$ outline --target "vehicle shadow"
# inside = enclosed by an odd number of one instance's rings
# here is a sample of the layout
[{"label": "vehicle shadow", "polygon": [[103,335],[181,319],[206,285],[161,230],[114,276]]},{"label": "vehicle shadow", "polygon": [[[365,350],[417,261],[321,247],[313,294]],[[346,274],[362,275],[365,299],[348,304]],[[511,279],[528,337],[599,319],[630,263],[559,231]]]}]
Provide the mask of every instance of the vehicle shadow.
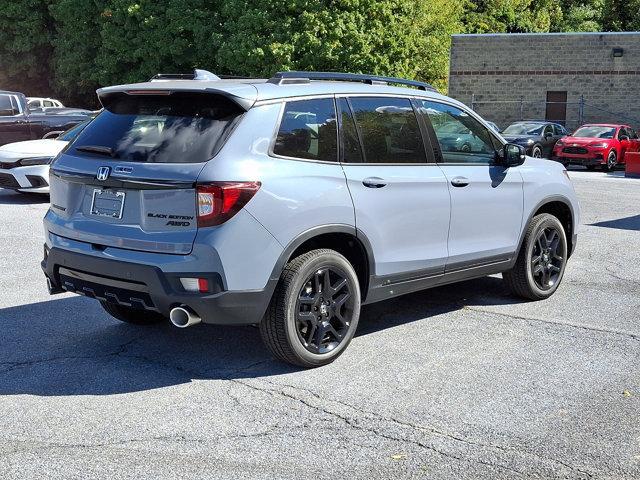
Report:
[{"label": "vehicle shadow", "polygon": [[[231,379],[275,376],[300,370],[272,358],[261,342],[258,330],[253,327],[231,327],[202,325],[182,330],[172,327],[169,323],[146,327],[124,324],[110,318],[95,301],[83,297],[67,296],[55,300],[0,309],[0,324],[3,330],[0,342],[0,395],[30,394],[44,396],[81,395],[105,395],[141,391],[186,383],[196,379]],[[466,305],[519,303],[518,299],[508,296],[499,278],[487,277],[449,287],[441,287],[363,307],[357,336],[361,337],[411,322],[421,321],[427,329],[433,316],[460,309]]]},{"label": "vehicle shadow", "polygon": [[633,216],[612,220],[603,221],[590,224],[592,226],[624,230],[640,231],[640,214]]},{"label": "vehicle shadow", "polygon": [[0,204],[11,205],[16,205],[39,204],[49,203],[49,195],[47,194],[23,193],[4,189],[0,189]]}]

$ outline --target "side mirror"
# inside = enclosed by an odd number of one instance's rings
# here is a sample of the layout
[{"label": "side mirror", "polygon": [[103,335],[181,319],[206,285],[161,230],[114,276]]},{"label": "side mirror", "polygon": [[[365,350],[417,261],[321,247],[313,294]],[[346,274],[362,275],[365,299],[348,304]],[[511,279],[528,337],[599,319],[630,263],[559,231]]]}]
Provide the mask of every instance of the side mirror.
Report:
[{"label": "side mirror", "polygon": [[515,144],[508,143],[503,146],[503,148],[497,152],[500,159],[501,164],[506,167],[518,166],[523,164],[525,160],[526,153],[525,148],[519,145]]}]

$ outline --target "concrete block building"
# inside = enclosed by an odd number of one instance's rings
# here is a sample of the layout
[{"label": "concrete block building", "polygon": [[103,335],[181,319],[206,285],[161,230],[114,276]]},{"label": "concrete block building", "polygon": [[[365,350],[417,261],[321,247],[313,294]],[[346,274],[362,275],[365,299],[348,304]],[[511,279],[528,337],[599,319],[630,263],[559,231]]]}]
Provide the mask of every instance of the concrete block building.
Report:
[{"label": "concrete block building", "polygon": [[454,35],[452,40],[449,81],[449,95],[471,106],[486,119],[493,121],[503,128],[517,120],[552,120],[565,124],[570,130],[586,122],[627,123],[636,128],[640,128],[640,32],[618,33],[487,34]]}]

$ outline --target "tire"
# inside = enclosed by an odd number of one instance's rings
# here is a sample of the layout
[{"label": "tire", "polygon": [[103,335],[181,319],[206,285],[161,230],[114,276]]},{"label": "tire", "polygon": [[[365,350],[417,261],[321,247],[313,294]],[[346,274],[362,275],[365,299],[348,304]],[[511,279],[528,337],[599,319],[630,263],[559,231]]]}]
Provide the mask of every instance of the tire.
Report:
[{"label": "tire", "polygon": [[[558,219],[552,215],[544,213],[536,216],[532,219],[525,233],[524,240],[514,266],[511,270],[503,273],[503,278],[506,284],[515,295],[531,300],[540,300],[550,297],[557,289],[564,275],[568,253],[566,234],[562,225]],[[540,238],[544,235],[546,242]]]},{"label": "tire", "polygon": [[607,158],[607,163],[603,166],[603,170],[609,172],[611,172],[615,170],[617,163],[617,155],[615,150],[612,150],[608,153]]},{"label": "tire", "polygon": [[298,366],[308,368],[330,364],[344,352],[353,337],[358,324],[360,309],[360,290],[357,276],[353,267],[346,258],[335,251],[327,249],[317,249],[304,254],[290,261],[284,269],[282,273],[265,316],[260,324],[260,334],[265,345],[277,359]]},{"label": "tire", "polygon": [[538,145],[534,145],[534,146],[532,149],[532,155],[530,155],[534,158],[543,158],[543,156],[542,147]]},{"label": "tire", "polygon": [[167,320],[165,317],[158,313],[122,306],[107,302],[100,301],[100,304],[105,311],[114,318],[126,323],[138,325],[150,325],[162,322]]}]

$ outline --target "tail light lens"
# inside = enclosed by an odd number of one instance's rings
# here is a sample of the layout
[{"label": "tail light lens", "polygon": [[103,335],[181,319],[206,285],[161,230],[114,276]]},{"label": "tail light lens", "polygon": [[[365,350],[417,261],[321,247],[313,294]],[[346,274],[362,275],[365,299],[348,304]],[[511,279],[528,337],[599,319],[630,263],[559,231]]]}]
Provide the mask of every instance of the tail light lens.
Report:
[{"label": "tail light lens", "polygon": [[261,182],[215,182],[204,185],[197,185],[196,190],[197,214],[199,227],[205,227],[219,225],[231,218],[240,210],[241,210],[260,188]]}]

